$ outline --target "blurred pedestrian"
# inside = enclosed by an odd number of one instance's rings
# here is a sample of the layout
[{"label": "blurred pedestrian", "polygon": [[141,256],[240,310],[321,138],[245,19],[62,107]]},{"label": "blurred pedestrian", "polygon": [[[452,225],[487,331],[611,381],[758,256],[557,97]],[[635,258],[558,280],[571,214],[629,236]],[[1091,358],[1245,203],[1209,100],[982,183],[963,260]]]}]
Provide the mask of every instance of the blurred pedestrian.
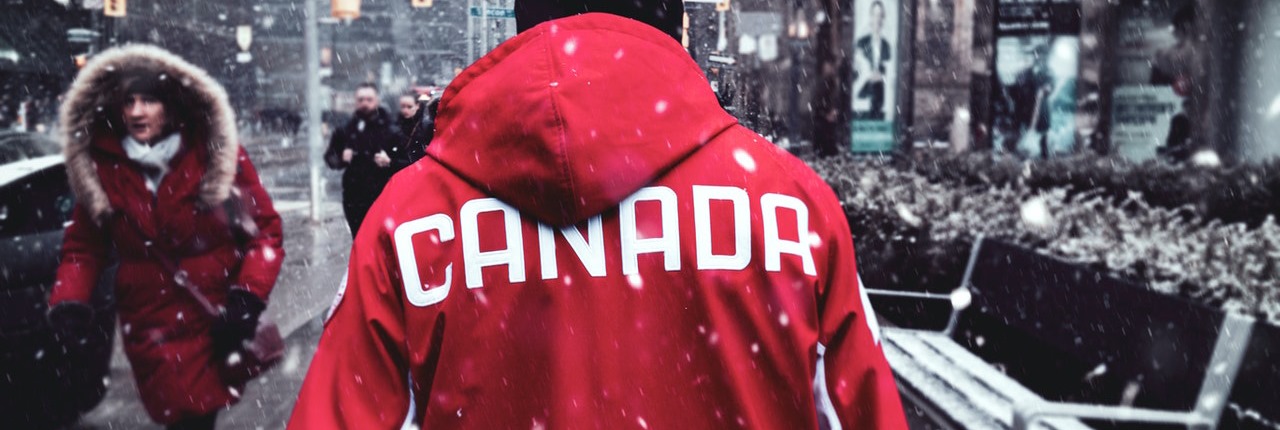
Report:
[{"label": "blurred pedestrian", "polygon": [[[242,341],[252,338],[284,260],[281,221],[237,137],[236,122],[224,89],[204,71],[157,47],[135,45],[104,51],[85,66],[72,86],[60,111],[68,177],[78,202],[65,233],[60,267],[49,300],[49,321],[72,352],[89,329],[93,311],[87,304],[99,274],[114,260],[119,262],[114,287],[126,350],[142,401],[151,419],[172,429],[212,429],[218,412],[240,401],[245,381],[225,381],[218,370]],[[222,312],[212,316],[194,295],[182,290],[182,276]],[[228,212],[228,201],[233,198],[243,206],[249,220]],[[250,236],[232,225],[236,220],[251,223],[256,233]]]},{"label": "blurred pedestrian", "polygon": [[401,95],[399,99],[400,115],[398,124],[400,133],[404,140],[404,148],[401,152],[402,156],[398,163],[403,164],[400,168],[410,165],[425,156],[425,151],[434,133],[434,110],[432,106],[439,100],[430,98],[428,94],[420,95],[411,93]]},{"label": "blurred pedestrian", "polygon": [[383,189],[395,170],[392,165],[392,154],[401,150],[402,139],[391,115],[380,105],[378,89],[373,83],[363,83],[358,86],[355,93],[356,109],[352,118],[343,126],[335,130],[325,155],[326,162],[332,169],[345,169],[343,176],[343,208],[352,236],[356,235],[368,210]]},{"label": "blurred pedestrian", "polygon": [[460,74],[445,91],[428,156],[395,177],[369,213],[378,219],[355,238],[346,286],[334,306],[293,413],[290,428],[551,428],[818,428],[814,394],[818,350],[825,348],[825,380],[841,423],[848,429],[905,429],[898,390],[878,342],[878,328],[858,279],[849,227],[835,193],[803,163],[742,126],[721,108],[705,76],[679,42],[684,7],[680,0],[516,0],[517,34]]},{"label": "blurred pedestrian", "polygon": [[1164,145],[1156,149],[1157,153],[1163,158],[1172,162],[1185,162],[1205,147],[1202,129],[1207,110],[1207,92],[1200,89],[1207,79],[1208,71],[1204,45],[1197,24],[1198,19],[1195,3],[1188,3],[1177,10],[1171,18],[1175,44],[1158,50],[1153,60],[1150,81],[1152,85],[1167,86],[1180,98],[1179,109],[1171,118]]}]

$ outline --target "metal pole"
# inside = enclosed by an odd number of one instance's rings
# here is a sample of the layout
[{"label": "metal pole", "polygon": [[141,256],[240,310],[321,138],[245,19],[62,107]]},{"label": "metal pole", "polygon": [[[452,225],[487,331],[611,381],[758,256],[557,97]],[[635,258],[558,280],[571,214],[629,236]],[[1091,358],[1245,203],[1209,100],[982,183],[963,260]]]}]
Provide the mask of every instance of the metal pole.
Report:
[{"label": "metal pole", "polygon": [[321,188],[320,167],[322,147],[320,102],[319,52],[318,27],[317,21],[318,17],[317,0],[304,0],[305,4],[304,30],[305,50],[305,64],[306,84],[305,97],[307,121],[307,137],[310,183],[310,220],[317,222],[321,220],[322,192]]},{"label": "metal pole", "polygon": [[474,6],[474,0],[468,0],[467,7],[467,16],[466,20],[467,24],[466,30],[467,52],[467,64],[474,63],[476,59],[474,43],[474,17],[471,16],[471,10]]},{"label": "metal pole", "polygon": [[950,300],[951,298],[950,294],[940,294],[923,292],[888,290],[866,288],[864,289],[869,295],[906,298],[910,298],[928,300]]},{"label": "metal pole", "polygon": [[488,12],[490,0],[481,0],[480,22],[482,26],[481,30],[482,40],[481,49],[483,53],[487,54],[491,49],[489,35],[491,23],[489,21]]}]

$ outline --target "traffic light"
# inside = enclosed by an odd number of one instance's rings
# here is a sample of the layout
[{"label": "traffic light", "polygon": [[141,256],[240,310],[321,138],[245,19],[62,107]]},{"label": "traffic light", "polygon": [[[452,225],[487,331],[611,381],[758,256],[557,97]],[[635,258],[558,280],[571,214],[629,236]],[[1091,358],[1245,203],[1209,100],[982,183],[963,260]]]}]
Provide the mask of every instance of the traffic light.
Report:
[{"label": "traffic light", "polygon": [[411,0],[411,5],[416,8],[428,8],[433,6],[433,0]]},{"label": "traffic light", "polygon": [[730,10],[730,0],[720,0],[715,3],[715,10],[719,12],[724,12]]},{"label": "traffic light", "polygon": [[333,18],[350,20],[354,20],[360,16],[360,12],[361,0],[332,0],[331,7],[331,14]]},{"label": "traffic light", "polygon": [[105,16],[114,17],[124,17],[126,14],[126,0],[105,0],[103,7],[104,13]]}]

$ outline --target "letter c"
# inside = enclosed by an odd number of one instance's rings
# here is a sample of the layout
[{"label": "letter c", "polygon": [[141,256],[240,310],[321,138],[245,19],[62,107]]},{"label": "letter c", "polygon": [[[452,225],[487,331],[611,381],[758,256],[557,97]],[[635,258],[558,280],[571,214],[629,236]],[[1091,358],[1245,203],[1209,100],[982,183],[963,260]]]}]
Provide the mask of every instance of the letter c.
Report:
[{"label": "letter c", "polygon": [[438,230],[441,243],[452,240],[455,236],[453,220],[445,214],[436,214],[426,217],[413,220],[397,226],[394,232],[394,244],[404,285],[407,300],[413,305],[419,307],[424,307],[441,302],[447,297],[452,281],[452,262],[445,267],[445,280],[442,285],[434,286],[423,284],[421,280],[415,252],[412,241],[413,237],[430,230]]}]

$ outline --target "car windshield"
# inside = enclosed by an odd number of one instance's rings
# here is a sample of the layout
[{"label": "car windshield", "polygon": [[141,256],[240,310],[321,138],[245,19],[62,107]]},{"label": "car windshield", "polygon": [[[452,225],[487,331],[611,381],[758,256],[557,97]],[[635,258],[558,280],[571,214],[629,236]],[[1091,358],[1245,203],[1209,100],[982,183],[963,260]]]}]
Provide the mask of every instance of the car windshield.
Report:
[{"label": "car windshield", "polygon": [[7,164],[12,162],[34,158],[46,155],[56,154],[58,150],[56,142],[43,134],[8,131],[0,131],[0,165]]}]

